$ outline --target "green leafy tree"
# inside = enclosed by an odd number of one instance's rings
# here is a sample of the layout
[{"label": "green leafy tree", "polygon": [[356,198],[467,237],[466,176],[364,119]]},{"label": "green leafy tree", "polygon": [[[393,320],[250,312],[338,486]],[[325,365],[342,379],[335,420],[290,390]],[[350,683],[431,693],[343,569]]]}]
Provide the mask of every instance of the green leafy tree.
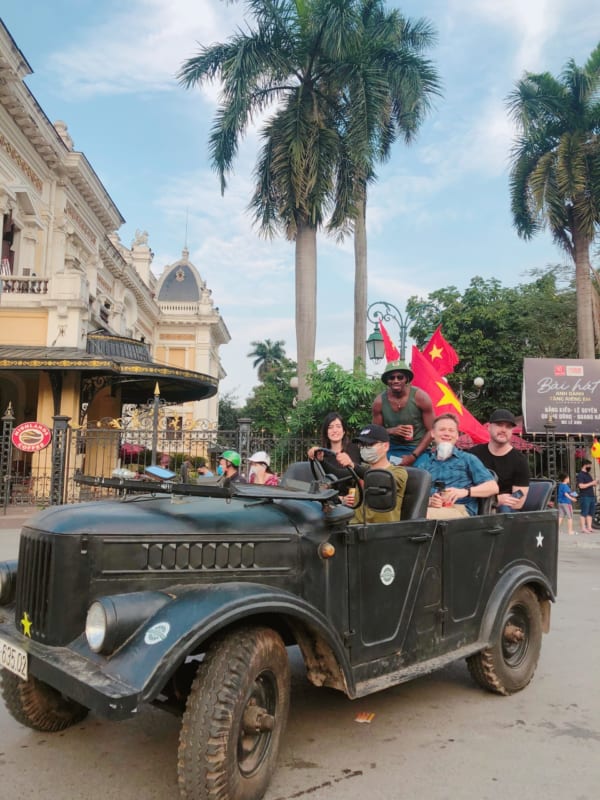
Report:
[{"label": "green leafy tree", "polygon": [[520,236],[530,238],[547,224],[555,241],[574,261],[577,296],[577,327],[578,353],[581,358],[595,358],[593,318],[590,249],[600,222],[600,44],[592,53],[584,67],[579,67],[570,59],[558,79],[547,72],[537,74],[526,73],[508,98],[508,110],[520,129],[513,149],[510,182],[511,207],[515,226]]},{"label": "green leafy tree", "polygon": [[222,83],[221,103],[216,114],[209,145],[213,165],[219,174],[223,192],[239,146],[249,123],[275,105],[275,114],[263,124],[261,132],[263,142],[256,169],[256,187],[251,204],[261,231],[269,236],[282,229],[288,239],[295,242],[296,306],[295,315],[300,399],[308,396],[306,377],[309,363],[314,359],[316,332],[316,237],[332,197],[339,142],[339,89],[345,84],[346,54],[355,44],[358,0],[246,0],[248,28],[238,31],[225,42],[202,47],[196,56],[185,61],[179,73],[180,82],[188,88],[217,78]]},{"label": "green leafy tree", "polygon": [[234,430],[237,426],[238,418],[243,415],[240,409],[236,407],[237,397],[231,393],[225,393],[219,396],[218,410],[219,418],[219,428],[226,430]]},{"label": "green leafy tree", "polygon": [[289,428],[289,420],[296,401],[296,390],[291,386],[290,381],[296,374],[296,366],[295,362],[284,357],[265,374],[260,384],[254,388],[241,414],[252,419],[254,429],[267,431],[271,434],[279,436],[285,435]]},{"label": "green leafy tree", "polygon": [[575,293],[572,285],[558,286],[557,270],[549,270],[531,282],[514,287],[503,287],[497,279],[485,280],[476,276],[462,294],[455,286],[432,292],[425,301],[412,296],[407,303],[407,313],[416,321],[410,331],[419,349],[424,346],[437,325],[441,324],[444,337],[453,345],[461,360],[447,380],[457,392],[462,379],[464,391],[472,391],[474,377],[482,376],[486,382],[480,397],[467,401],[467,407],[478,418],[485,419],[495,407],[507,407],[517,413],[521,408],[523,358],[576,357]]},{"label": "green leafy tree", "polygon": [[274,342],[269,339],[262,341],[252,341],[251,344],[252,349],[247,356],[254,359],[252,366],[258,369],[258,374],[259,380],[263,381],[266,375],[273,369],[282,365],[286,359],[285,352],[285,341],[279,340]]},{"label": "green leafy tree", "polygon": [[322,422],[326,414],[332,411],[339,411],[351,431],[355,431],[372,420],[371,405],[376,395],[383,388],[379,379],[368,377],[364,371],[358,368],[354,370],[346,370],[336,363],[328,361],[324,364],[315,361],[311,366],[308,378],[311,388],[311,397],[307,400],[299,402],[290,417],[289,430],[295,434],[318,436]]}]

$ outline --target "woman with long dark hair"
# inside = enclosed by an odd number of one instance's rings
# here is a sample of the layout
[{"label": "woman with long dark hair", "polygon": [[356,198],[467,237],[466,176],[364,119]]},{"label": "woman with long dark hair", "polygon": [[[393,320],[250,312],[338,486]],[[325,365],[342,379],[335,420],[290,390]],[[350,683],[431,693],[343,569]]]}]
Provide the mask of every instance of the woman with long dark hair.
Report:
[{"label": "woman with long dark hair", "polygon": [[312,460],[317,459],[322,465],[326,473],[334,475],[338,478],[344,478],[348,479],[338,485],[338,489],[341,495],[345,494],[350,488],[354,487],[356,482],[354,477],[347,467],[340,464],[338,460],[338,455],[345,454],[341,459],[354,469],[359,469],[359,476],[362,472],[360,454],[358,446],[352,442],[344,420],[338,412],[330,412],[325,416],[321,430],[321,445],[311,447],[308,451],[308,457]]}]

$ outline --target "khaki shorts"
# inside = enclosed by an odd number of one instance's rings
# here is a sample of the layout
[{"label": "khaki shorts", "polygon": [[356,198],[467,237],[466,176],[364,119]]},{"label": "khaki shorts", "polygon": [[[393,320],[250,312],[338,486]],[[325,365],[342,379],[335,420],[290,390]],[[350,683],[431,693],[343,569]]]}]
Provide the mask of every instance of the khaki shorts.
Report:
[{"label": "khaki shorts", "polygon": [[428,507],[427,514],[427,519],[438,519],[442,520],[447,519],[466,518],[470,516],[466,507],[464,504],[459,504],[448,507]]}]

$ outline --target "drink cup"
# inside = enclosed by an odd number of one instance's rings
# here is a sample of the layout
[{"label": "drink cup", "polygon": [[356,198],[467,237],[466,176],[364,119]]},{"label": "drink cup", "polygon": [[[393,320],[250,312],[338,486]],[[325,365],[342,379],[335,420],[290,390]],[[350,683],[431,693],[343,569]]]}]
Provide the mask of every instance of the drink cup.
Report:
[{"label": "drink cup", "polygon": [[405,427],[407,430],[405,434],[404,438],[408,441],[412,440],[414,434],[414,430],[413,425],[406,425]]}]

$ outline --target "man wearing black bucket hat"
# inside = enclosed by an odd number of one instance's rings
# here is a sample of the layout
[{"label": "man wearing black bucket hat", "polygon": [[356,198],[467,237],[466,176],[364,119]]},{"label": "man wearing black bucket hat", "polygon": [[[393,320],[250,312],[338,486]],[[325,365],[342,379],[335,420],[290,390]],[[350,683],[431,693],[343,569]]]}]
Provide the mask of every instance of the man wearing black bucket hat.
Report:
[{"label": "man wearing black bucket hat", "polygon": [[426,451],[431,441],[431,431],[434,419],[433,405],[430,396],[423,390],[410,385],[414,375],[403,359],[387,363],[381,379],[388,389],[376,397],[372,407],[372,422],[385,427],[390,437],[389,455],[392,462],[410,467],[422,453]]},{"label": "man wearing black bucket hat", "polygon": [[495,472],[498,478],[499,490],[497,501],[497,511],[504,513],[514,512],[520,510],[525,502],[529,488],[530,479],[529,466],[526,458],[511,445],[513,430],[517,423],[512,413],[507,409],[496,409],[491,415],[489,421],[490,442],[486,444],[476,445],[469,451],[478,457],[487,467]]}]

